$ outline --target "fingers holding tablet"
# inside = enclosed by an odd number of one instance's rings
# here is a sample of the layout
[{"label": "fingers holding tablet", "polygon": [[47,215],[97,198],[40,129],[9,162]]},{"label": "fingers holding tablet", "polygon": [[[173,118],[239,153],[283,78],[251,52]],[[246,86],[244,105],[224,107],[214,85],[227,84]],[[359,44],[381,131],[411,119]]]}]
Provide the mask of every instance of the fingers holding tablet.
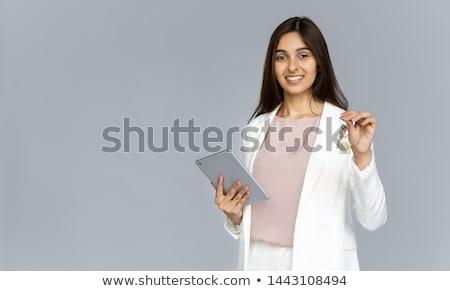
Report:
[{"label": "fingers holding tablet", "polygon": [[241,185],[241,181],[236,181],[230,189],[225,193],[223,189],[223,177],[219,175],[216,190],[215,202],[219,209],[225,213],[235,224],[240,224],[242,216],[242,209],[250,194],[249,189],[247,185],[238,191],[238,190]]},{"label": "fingers holding tablet", "polygon": [[[217,205],[223,201],[233,201],[235,205],[244,201],[244,206],[259,202],[270,198],[269,196],[259,183],[240,159],[230,150],[223,150],[196,160],[196,164],[209,180],[216,192],[215,201]],[[249,196],[244,196],[249,188],[253,193]],[[244,186],[249,186],[245,189],[240,189]],[[239,185],[233,184],[240,181]],[[221,190],[218,189],[220,183]],[[220,176],[221,180],[217,178]]]}]

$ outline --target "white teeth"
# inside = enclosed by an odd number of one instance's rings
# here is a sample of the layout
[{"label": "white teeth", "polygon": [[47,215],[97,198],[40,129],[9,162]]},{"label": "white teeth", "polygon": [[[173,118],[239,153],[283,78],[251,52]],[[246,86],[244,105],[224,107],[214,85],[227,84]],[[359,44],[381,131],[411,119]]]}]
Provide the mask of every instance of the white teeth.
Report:
[{"label": "white teeth", "polygon": [[287,80],[292,81],[296,81],[301,79],[302,78],[304,77],[302,76],[293,76],[291,77],[286,77]]}]

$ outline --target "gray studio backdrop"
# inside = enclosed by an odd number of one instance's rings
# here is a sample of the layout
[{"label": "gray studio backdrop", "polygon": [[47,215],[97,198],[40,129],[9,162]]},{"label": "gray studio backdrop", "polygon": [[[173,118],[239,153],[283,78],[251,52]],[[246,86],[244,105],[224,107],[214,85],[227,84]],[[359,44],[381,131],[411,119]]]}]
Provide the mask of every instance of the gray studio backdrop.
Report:
[{"label": "gray studio backdrop", "polygon": [[[154,129],[153,142],[160,145],[163,129],[177,123],[185,127],[191,119],[201,130],[214,125],[225,131],[233,126],[243,128],[257,102],[267,41],[275,26],[288,17],[302,15],[311,17],[321,28],[328,42],[337,76],[353,108],[372,112],[380,121],[375,143],[378,167],[387,193],[388,223],[374,233],[357,228],[361,267],[365,270],[450,270],[450,211],[448,114],[450,91],[450,32],[449,3],[444,1],[164,1],[46,1],[0,0],[0,270],[232,270],[235,266],[238,245],[223,229],[224,215],[215,208],[211,186],[193,162],[209,152],[203,147],[201,134],[195,133],[193,141],[200,151],[188,147],[188,136],[182,134],[179,143],[187,148],[185,152],[177,151],[173,135],[169,133],[169,150],[161,153],[148,150],[139,153],[138,133],[131,133],[129,153],[124,151],[126,126]],[[110,135],[121,141],[121,149],[113,154],[101,149],[115,145],[103,137],[103,130],[113,127]],[[238,134],[229,143],[237,150]]]}]

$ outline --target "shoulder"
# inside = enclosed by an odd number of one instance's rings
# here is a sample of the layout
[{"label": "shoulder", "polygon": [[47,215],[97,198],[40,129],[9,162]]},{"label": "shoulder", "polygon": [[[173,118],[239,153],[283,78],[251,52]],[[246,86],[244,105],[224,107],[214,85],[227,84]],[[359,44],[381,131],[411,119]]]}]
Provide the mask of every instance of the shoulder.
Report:
[{"label": "shoulder", "polygon": [[268,119],[270,119],[270,114],[271,116],[272,112],[268,112],[263,114],[262,114],[252,119],[247,125],[247,127],[258,126],[265,123],[264,122]]},{"label": "shoulder", "polygon": [[250,121],[247,125],[248,126],[258,126],[265,125],[266,122],[271,120],[279,109],[282,104],[283,103],[280,103],[271,111],[261,114],[251,120]]},{"label": "shoulder", "polygon": [[323,114],[329,116],[340,116],[345,110],[339,107],[328,102],[324,102]]},{"label": "shoulder", "polygon": [[271,112],[267,112],[267,113],[262,114],[252,119],[248,124],[248,126],[253,126],[258,125],[262,123],[264,123],[264,121],[270,118]]}]

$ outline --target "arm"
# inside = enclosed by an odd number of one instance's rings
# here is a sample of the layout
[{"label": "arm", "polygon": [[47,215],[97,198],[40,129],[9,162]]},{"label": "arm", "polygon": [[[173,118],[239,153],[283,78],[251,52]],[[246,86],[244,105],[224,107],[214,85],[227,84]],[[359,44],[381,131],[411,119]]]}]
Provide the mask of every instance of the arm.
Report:
[{"label": "arm", "polygon": [[373,151],[371,151],[371,158],[368,163],[367,167],[361,170],[355,156],[352,160],[350,167],[350,177],[352,200],[356,218],[363,227],[369,230],[374,230],[383,225],[387,219],[387,214],[385,194],[382,183],[378,174],[374,158]]},{"label": "arm", "polygon": [[241,184],[241,181],[236,181],[226,194],[223,188],[223,177],[219,175],[217,185],[215,202],[218,207],[226,216],[225,224],[225,228],[235,239],[239,238],[240,234],[240,225],[242,220],[243,214],[243,208],[245,203],[249,197],[250,193],[247,186],[243,187],[238,193],[237,191]]},{"label": "arm", "polygon": [[353,205],[357,219],[362,226],[369,230],[375,230],[386,222],[387,214],[384,189],[378,174],[375,163],[373,147],[373,141],[375,134],[377,121],[369,112],[358,112],[354,110],[350,110],[341,114],[341,119],[347,122],[349,133],[349,140],[352,146],[353,158],[350,167],[350,183]]}]

